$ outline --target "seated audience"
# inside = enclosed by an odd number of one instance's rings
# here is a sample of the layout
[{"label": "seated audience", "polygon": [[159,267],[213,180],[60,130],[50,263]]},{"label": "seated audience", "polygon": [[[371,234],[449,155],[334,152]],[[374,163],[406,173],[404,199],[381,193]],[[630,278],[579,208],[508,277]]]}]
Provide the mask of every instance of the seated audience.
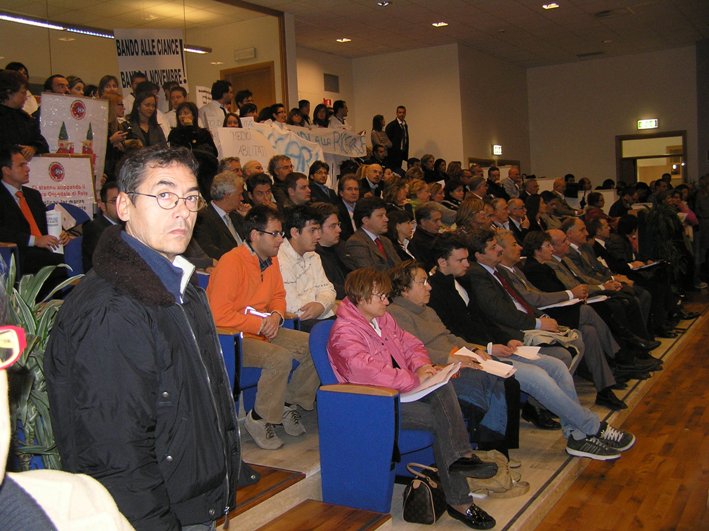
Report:
[{"label": "seated audience", "polygon": [[354,219],[354,212],[355,206],[360,196],[359,179],[353,174],[343,174],[338,181],[338,194],[339,198],[337,203],[338,211],[338,215],[341,225],[341,241],[346,241],[357,229]]},{"label": "seated audience", "polygon": [[[386,310],[392,284],[385,272],[368,269],[361,269],[348,274],[345,286],[347,297],[339,306],[336,319],[328,343],[328,354],[338,382],[389,387],[401,392],[409,391],[436,372],[427,351],[420,341],[400,328]],[[477,475],[492,468],[481,462],[472,453],[465,426],[452,384],[448,383],[417,401],[400,404],[400,426],[405,429],[420,429],[431,431],[434,436],[434,455],[448,506],[448,514],[474,528],[489,529],[495,525],[495,520],[471,501],[465,475]]]},{"label": "seated audience", "polygon": [[446,183],[444,187],[444,198],[441,203],[450,210],[457,211],[465,196],[465,186],[461,181],[451,178]]},{"label": "seated audience", "polygon": [[298,172],[292,172],[285,178],[285,186],[288,197],[283,203],[279,205],[283,208],[305,205],[310,201],[311,195],[311,190],[306,175]]},{"label": "seated audience", "polygon": [[[288,435],[297,436],[305,433],[298,407],[308,411],[312,410],[319,381],[309,354],[308,333],[282,328],[286,309],[285,292],[277,258],[278,250],[283,240],[282,223],[278,212],[262,205],[253,208],[245,218],[246,239],[243,244],[222,256],[212,273],[207,292],[215,323],[219,327],[231,327],[243,333],[242,347],[244,367],[260,367],[262,371],[258,384],[254,408],[246,415],[245,428],[260,448],[272,450],[280,448],[283,444],[274,427],[281,424]],[[300,364],[289,380],[293,359]]]},{"label": "seated audience", "polygon": [[508,200],[510,199],[503,187],[500,183],[500,171],[498,167],[494,166],[490,166],[488,169],[487,188],[488,193],[493,197]]},{"label": "seated audience", "polygon": [[287,176],[293,172],[293,165],[291,159],[285,155],[275,155],[269,160],[268,167],[268,172],[273,179],[272,193],[275,201],[279,205],[283,206],[288,198],[287,188],[285,182]]},{"label": "seated audience", "polygon": [[396,251],[402,261],[406,260],[417,259],[408,248],[416,227],[413,218],[409,212],[405,210],[390,209],[387,211],[388,223],[387,236],[393,244]]},{"label": "seated audience", "polygon": [[512,166],[508,172],[508,176],[502,180],[500,184],[503,188],[509,199],[520,197],[522,186],[522,177],[518,166]]},{"label": "seated audience", "polygon": [[508,209],[509,229],[512,233],[519,244],[521,245],[525,236],[531,229],[530,221],[527,216],[527,210],[524,201],[518,198],[509,200],[507,207]]},{"label": "seated audience", "polygon": [[381,165],[377,164],[365,164],[360,167],[357,174],[360,179],[360,197],[364,198],[371,197],[382,197],[382,192],[383,186],[381,182],[383,175],[383,169]]},{"label": "seated audience", "polygon": [[[539,360],[533,361],[514,354],[515,349],[522,344],[523,334],[521,330],[500,326],[482,311],[482,307],[489,304],[472,287],[475,281],[467,275],[470,266],[468,247],[471,242],[464,243],[451,235],[443,235],[437,239],[434,253],[438,270],[429,280],[432,287],[430,305],[452,333],[471,342],[488,346],[491,356],[512,362],[517,370],[515,376],[519,383],[522,391],[531,395],[545,408],[559,416],[563,433],[567,439],[566,452],[571,455],[601,460],[612,460],[620,457],[620,452],[629,449],[635,442],[634,435],[617,430],[599,419],[597,415],[579,404],[572,377],[565,365],[558,358],[562,347],[542,347]],[[493,259],[498,253],[492,231],[480,231],[474,239],[473,246],[476,257],[482,251]]]},{"label": "seated audience", "polygon": [[[265,205],[271,208],[277,208],[271,192],[272,186],[272,182],[269,176],[263,173],[257,173],[250,176],[246,179],[246,187],[248,200],[251,206]],[[247,162],[244,167],[244,174],[246,175],[249,164],[249,162]]]},{"label": "seated audience", "polygon": [[[475,351],[484,359],[490,358],[480,347],[450,333],[432,308],[428,306],[431,289],[426,271],[415,260],[406,260],[388,272],[392,282],[391,303],[388,310],[402,329],[420,340],[437,366],[461,361],[462,366],[458,377],[451,380],[468,427],[471,443],[486,442],[485,449],[494,448],[507,455],[505,436],[507,425],[507,407],[503,379],[483,372],[478,363],[465,356],[455,356],[455,352],[462,347]],[[512,378],[516,392],[515,410],[519,404],[519,384]],[[515,441],[519,438],[516,432],[512,437]],[[513,417],[518,417],[516,409]]]},{"label": "seated audience", "polygon": [[539,194],[539,184],[536,178],[530,176],[525,180],[520,193],[519,198],[524,202],[526,202],[527,198],[531,196]]},{"label": "seated audience", "polygon": [[278,252],[278,261],[286,294],[286,311],[289,317],[300,319],[300,330],[307,332],[321,319],[335,318],[333,310],[336,298],[336,292],[332,284],[328,279],[323,268],[320,257],[315,251],[321,236],[320,212],[308,206],[301,205],[286,208],[284,213],[285,217],[283,226],[286,237]]},{"label": "seated audience", "polygon": [[435,205],[430,202],[422,205],[415,211],[416,229],[412,238],[408,246],[408,250],[421,262],[427,271],[433,266],[432,251],[433,244],[442,227],[441,212],[437,209]]}]

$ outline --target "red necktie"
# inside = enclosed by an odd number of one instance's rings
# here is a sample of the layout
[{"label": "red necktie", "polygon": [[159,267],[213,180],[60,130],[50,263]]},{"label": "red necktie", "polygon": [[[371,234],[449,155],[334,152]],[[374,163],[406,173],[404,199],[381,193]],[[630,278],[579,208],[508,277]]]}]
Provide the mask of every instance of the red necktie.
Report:
[{"label": "red necktie", "polygon": [[531,307],[519,293],[519,292],[510,285],[507,281],[504,276],[500,274],[496,269],[494,272],[495,277],[499,280],[506,292],[517,302],[522,306],[527,314],[532,317],[536,317],[535,316],[534,308]]},{"label": "red necktie", "polygon": [[22,191],[17,191],[15,195],[18,197],[19,202],[19,206],[21,210],[23,215],[28,223],[30,227],[30,235],[37,237],[43,236],[28,205]]},{"label": "red necktie", "polygon": [[374,241],[379,251],[383,256],[387,257],[384,247],[380,239],[378,238],[377,237]]}]

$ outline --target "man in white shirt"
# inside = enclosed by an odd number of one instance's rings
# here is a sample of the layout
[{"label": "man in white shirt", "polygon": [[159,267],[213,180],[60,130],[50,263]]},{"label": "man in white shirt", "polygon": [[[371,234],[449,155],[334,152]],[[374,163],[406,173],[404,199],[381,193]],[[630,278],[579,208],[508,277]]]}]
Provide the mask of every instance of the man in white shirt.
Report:
[{"label": "man in white shirt", "polygon": [[231,102],[234,96],[232,86],[230,82],[225,80],[218,80],[213,83],[211,90],[212,101],[199,109],[199,120],[200,126],[208,129],[215,135],[218,128],[222,127],[227,114],[230,112],[227,107]]},{"label": "man in white shirt", "polygon": [[170,110],[164,113],[165,118],[171,129],[177,127],[176,112],[176,107],[187,100],[187,91],[182,87],[178,85],[171,88],[169,94]]},{"label": "man in white shirt", "polygon": [[342,129],[348,130],[352,128],[344,122],[348,114],[348,108],[346,102],[343,100],[336,100],[333,105],[334,114],[330,117],[328,126],[329,128]]},{"label": "man in white shirt", "polygon": [[328,279],[322,266],[320,256],[314,251],[321,236],[320,213],[309,206],[300,205],[285,209],[284,230],[286,237],[278,252],[278,261],[286,293],[286,311],[301,320],[301,330],[308,332],[318,320],[334,317],[333,307],[336,297],[336,292],[332,284]]}]

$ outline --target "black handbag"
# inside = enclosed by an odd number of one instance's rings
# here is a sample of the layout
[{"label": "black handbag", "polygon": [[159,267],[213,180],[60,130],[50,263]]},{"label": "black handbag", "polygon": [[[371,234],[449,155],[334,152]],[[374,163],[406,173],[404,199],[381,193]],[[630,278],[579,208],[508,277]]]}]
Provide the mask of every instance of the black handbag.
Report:
[{"label": "black handbag", "polygon": [[424,524],[433,524],[446,512],[447,504],[438,474],[438,469],[416,463],[409,463],[406,468],[414,477],[406,487],[403,496],[403,519],[408,522]]}]

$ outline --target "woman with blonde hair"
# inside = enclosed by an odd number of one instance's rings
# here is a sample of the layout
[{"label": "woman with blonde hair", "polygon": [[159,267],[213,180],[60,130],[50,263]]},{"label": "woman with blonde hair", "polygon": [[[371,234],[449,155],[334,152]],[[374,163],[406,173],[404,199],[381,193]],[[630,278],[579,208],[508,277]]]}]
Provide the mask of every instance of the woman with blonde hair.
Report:
[{"label": "woman with blonde hair", "polygon": [[429,201],[431,197],[430,188],[429,184],[421,179],[415,179],[409,182],[409,200],[412,206],[414,213],[417,207]]}]

